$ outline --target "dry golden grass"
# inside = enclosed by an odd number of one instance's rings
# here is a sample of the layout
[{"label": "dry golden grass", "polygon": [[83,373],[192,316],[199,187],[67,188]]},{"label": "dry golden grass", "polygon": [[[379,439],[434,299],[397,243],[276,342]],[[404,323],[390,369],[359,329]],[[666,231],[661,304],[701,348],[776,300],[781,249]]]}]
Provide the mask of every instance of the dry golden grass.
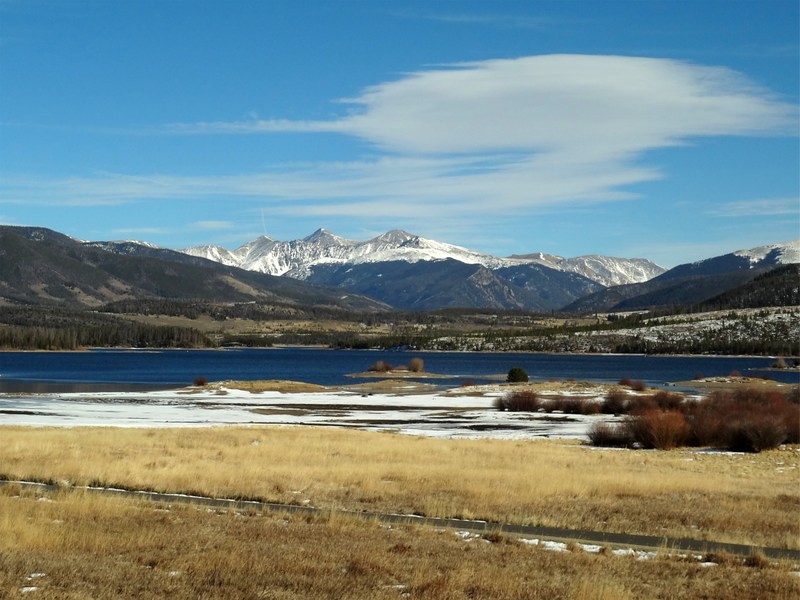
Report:
[{"label": "dry golden grass", "polygon": [[91,483],[224,497],[244,497],[321,507],[418,514],[722,541],[796,549],[800,547],[800,453],[795,447],[752,455],[735,455],[677,450],[671,452],[595,450],[567,441],[443,440],[328,428],[228,427],[201,429],[36,428],[0,427],[0,473],[8,478],[66,480],[79,485]]},{"label": "dry golden grass", "polygon": [[738,560],[727,560],[714,567],[703,567],[695,561],[665,555],[649,561],[582,552],[551,552],[496,536],[486,540],[463,541],[454,532],[412,527],[388,527],[344,518],[320,519],[216,511],[186,506],[162,506],[151,503],[66,491],[43,499],[28,491],[17,497],[6,487],[0,495],[0,598],[80,599],[153,598],[385,599],[410,598],[437,600],[477,598],[508,599],[533,598],[586,600],[656,598],[739,600],[796,598],[800,591],[800,580],[790,572],[790,565],[761,563],[748,567]]},{"label": "dry golden grass", "polygon": [[275,391],[287,393],[313,393],[331,391],[330,387],[302,382],[282,380],[230,381],[224,381],[211,383],[207,387],[211,389],[232,389],[246,391],[253,393],[269,391]]}]

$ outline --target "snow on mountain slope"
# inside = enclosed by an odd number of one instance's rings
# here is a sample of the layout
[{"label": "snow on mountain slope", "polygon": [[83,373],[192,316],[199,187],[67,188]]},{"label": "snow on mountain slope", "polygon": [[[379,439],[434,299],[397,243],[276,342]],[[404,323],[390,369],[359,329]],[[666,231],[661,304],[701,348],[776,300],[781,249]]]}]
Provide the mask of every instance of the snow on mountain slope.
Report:
[{"label": "snow on mountain slope", "polygon": [[793,264],[800,263],[800,240],[792,241],[753,248],[745,250],[740,250],[733,253],[734,255],[748,259],[752,265],[754,265],[765,262],[773,262],[773,264]]},{"label": "snow on mountain slope", "polygon": [[663,272],[662,268],[644,259],[623,259],[599,256],[588,256],[569,259],[541,253],[501,258],[473,251],[466,248],[420,237],[401,230],[393,230],[366,241],[349,240],[322,229],[303,239],[284,242],[276,241],[265,236],[252,241],[233,251],[215,246],[203,246],[186,249],[184,253],[209,259],[250,270],[302,279],[308,278],[313,266],[325,264],[358,264],[396,261],[413,262],[453,259],[466,264],[476,264],[492,269],[536,263],[561,271],[577,273],[607,286],[645,281]]},{"label": "snow on mountain slope", "polygon": [[606,286],[612,286],[633,283],[639,283],[647,281],[664,272],[663,268],[645,259],[631,259],[592,255],[569,258],[540,253],[524,255],[514,255],[512,259],[533,262],[558,270],[576,273],[598,282]]}]

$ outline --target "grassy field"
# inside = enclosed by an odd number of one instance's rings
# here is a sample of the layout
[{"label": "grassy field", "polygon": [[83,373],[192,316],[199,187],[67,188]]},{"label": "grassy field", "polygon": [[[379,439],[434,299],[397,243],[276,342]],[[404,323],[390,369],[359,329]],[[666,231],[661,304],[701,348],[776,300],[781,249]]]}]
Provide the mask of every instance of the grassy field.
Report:
[{"label": "grassy field", "polygon": [[76,492],[60,492],[48,497],[9,486],[0,488],[0,598],[81,599],[152,598],[383,599],[415,598],[435,600],[481,598],[501,600],[526,598],[596,600],[715,598],[719,600],[792,599],[800,595],[800,580],[792,570],[795,566],[755,559],[746,562],[718,555],[714,566],[666,554],[647,561],[603,552],[591,555],[575,547],[566,552],[553,552],[496,535],[467,541],[450,531],[411,527],[392,527],[346,518],[305,518],[216,511],[184,505],[168,506]]},{"label": "grassy field", "polygon": [[711,540],[785,548],[800,549],[800,453],[794,446],[759,454],[742,455],[678,450],[668,452],[596,450],[568,441],[443,440],[328,428],[243,427],[191,429],[11,428],[0,428],[0,474],[6,478],[63,481],[215,496],[252,498],[320,507],[417,514]]}]

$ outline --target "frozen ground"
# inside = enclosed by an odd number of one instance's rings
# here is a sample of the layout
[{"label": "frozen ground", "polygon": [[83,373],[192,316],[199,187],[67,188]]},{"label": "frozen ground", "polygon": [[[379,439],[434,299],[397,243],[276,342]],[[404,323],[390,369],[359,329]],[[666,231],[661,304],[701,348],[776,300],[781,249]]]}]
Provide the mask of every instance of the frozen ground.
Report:
[{"label": "frozen ground", "polygon": [[[300,425],[348,427],[368,430],[391,431],[404,434],[458,438],[584,438],[590,425],[602,419],[615,420],[606,414],[589,416],[554,414],[501,412],[494,408],[494,401],[503,391],[486,391],[481,395],[466,395],[452,391],[421,393],[364,393],[341,391],[286,393],[275,391],[250,392],[224,387],[151,392],[77,393],[0,395],[0,425],[52,426],[177,427],[195,427],[225,425]],[[579,393],[586,402],[600,401],[602,391]]]}]

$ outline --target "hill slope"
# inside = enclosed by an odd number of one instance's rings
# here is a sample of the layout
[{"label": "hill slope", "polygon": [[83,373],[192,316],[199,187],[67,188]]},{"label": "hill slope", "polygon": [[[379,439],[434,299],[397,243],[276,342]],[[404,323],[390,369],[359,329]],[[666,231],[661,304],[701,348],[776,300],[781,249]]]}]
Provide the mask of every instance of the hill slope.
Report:
[{"label": "hill slope", "polygon": [[122,299],[165,298],[202,300],[214,302],[237,302],[260,301],[326,305],[363,310],[383,310],[385,306],[371,300],[353,295],[343,295],[340,290],[327,289],[297,281],[239,269],[175,252],[132,243],[123,243],[110,252],[106,243],[86,244],[45,228],[0,226],[0,297],[19,303],[94,307]]},{"label": "hill slope", "polygon": [[[736,290],[782,266],[800,262],[800,240],[734,252],[700,261],[680,265],[644,283],[619,286],[615,286],[587,296],[565,307],[566,311],[583,312],[600,312],[642,310],[675,306],[690,306],[704,303],[729,292],[732,299],[737,294]],[[771,288],[775,292],[770,296],[769,292],[762,294],[762,306],[780,306],[790,294]],[[791,277],[786,282],[791,283]]]}]

